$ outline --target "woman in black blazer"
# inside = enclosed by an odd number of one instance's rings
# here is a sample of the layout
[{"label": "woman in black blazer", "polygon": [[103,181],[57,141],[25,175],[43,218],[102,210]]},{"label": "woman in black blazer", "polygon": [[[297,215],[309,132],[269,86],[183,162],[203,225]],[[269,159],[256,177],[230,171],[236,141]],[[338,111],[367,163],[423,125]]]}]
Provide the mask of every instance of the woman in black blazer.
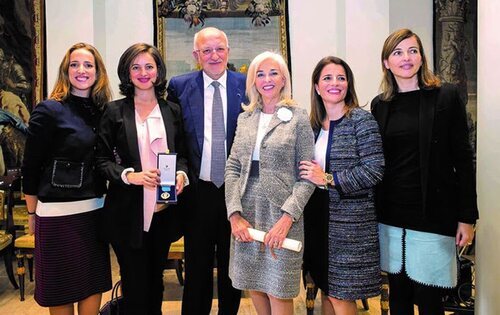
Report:
[{"label": "woman in black blazer", "polygon": [[372,101],[372,112],[379,124],[386,162],[384,179],[378,187],[376,204],[379,223],[382,269],[389,274],[391,314],[413,314],[413,302],[419,306],[419,314],[444,314],[442,299],[442,288],[453,288],[457,283],[456,247],[470,244],[473,238],[473,225],[478,218],[472,151],[469,143],[465,107],[455,86],[443,84],[428,68],[425,54],[419,37],[408,29],[401,29],[391,34],[384,43],[381,58],[384,77],[381,85],[382,93]]},{"label": "woman in black blazer", "polygon": [[179,195],[187,182],[187,164],[182,133],[182,120],[179,105],[163,100],[166,83],[166,67],[158,50],[151,45],[139,43],[131,46],[121,56],[118,67],[120,82],[120,91],[126,98],[111,102],[104,113],[100,125],[97,152],[98,168],[109,181],[109,187],[105,202],[105,216],[103,220],[106,237],[110,240],[119,262],[123,294],[125,302],[125,314],[156,315],[161,313],[163,290],[163,269],[171,241],[178,236],[177,230],[180,225],[176,205],[156,204],[156,190],[160,180],[160,172],[157,168],[157,155],[166,151],[177,153],[177,163],[176,190]]}]

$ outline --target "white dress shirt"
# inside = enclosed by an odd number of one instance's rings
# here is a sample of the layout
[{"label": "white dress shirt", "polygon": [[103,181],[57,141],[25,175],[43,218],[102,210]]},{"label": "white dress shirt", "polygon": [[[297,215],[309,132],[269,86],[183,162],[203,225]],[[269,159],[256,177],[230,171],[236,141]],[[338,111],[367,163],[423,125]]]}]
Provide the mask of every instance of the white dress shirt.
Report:
[{"label": "white dress shirt", "polygon": [[315,145],[315,151],[314,158],[318,163],[321,167],[324,172],[326,168],[326,157],[328,142],[328,138],[329,134],[328,130],[324,130],[321,128],[317,139]]},{"label": "white dress shirt", "polygon": [[274,114],[268,114],[261,112],[260,115],[257,135],[256,142],[253,153],[252,157],[252,161],[253,160],[257,161],[260,160],[260,149],[263,138],[265,135],[270,122],[271,121]]}]

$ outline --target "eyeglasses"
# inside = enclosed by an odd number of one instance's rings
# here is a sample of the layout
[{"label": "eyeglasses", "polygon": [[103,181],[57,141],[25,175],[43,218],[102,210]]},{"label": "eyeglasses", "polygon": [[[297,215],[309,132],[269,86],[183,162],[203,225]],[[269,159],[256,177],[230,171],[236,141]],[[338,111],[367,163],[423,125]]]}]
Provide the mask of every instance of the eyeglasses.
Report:
[{"label": "eyeglasses", "polygon": [[215,48],[207,48],[195,50],[195,52],[200,52],[202,55],[207,56],[211,55],[214,51],[217,55],[223,55],[227,53],[228,49],[229,48],[223,47],[217,47]]}]

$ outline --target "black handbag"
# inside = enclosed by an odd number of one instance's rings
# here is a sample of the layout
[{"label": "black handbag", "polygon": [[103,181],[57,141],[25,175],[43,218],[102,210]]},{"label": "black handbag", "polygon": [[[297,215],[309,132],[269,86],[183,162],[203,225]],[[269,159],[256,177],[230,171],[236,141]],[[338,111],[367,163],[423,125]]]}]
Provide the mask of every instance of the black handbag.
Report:
[{"label": "black handbag", "polygon": [[124,302],[123,297],[122,295],[118,296],[119,289],[121,285],[121,281],[118,281],[113,287],[111,295],[111,299],[103,305],[99,312],[99,315],[119,315],[124,314]]}]

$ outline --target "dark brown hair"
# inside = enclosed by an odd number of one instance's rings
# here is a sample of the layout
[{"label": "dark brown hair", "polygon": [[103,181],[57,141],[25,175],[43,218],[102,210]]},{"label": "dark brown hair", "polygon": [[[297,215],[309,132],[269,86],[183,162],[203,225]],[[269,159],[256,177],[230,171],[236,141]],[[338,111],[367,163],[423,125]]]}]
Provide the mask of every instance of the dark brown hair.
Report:
[{"label": "dark brown hair", "polygon": [[311,126],[315,129],[321,128],[323,122],[327,116],[326,110],[322,98],[317,92],[315,86],[319,81],[321,73],[325,66],[332,64],[336,64],[341,66],[345,69],[348,86],[344,102],[347,108],[346,116],[349,116],[351,111],[359,105],[354,85],[354,76],[352,71],[348,64],[343,60],[337,57],[332,56],[328,56],[321,59],[313,70],[311,81],[311,107],[310,118]]},{"label": "dark brown hair", "polygon": [[135,88],[130,79],[130,67],[137,56],[142,53],[147,53],[151,55],[156,62],[157,70],[157,78],[154,84],[155,92],[156,96],[159,98],[163,97],[166,89],[167,80],[166,79],[166,66],[160,53],[156,47],[145,43],[138,43],[129,47],[121,56],[118,65],[118,74],[120,81],[119,87],[121,94],[127,97],[134,97]]}]

